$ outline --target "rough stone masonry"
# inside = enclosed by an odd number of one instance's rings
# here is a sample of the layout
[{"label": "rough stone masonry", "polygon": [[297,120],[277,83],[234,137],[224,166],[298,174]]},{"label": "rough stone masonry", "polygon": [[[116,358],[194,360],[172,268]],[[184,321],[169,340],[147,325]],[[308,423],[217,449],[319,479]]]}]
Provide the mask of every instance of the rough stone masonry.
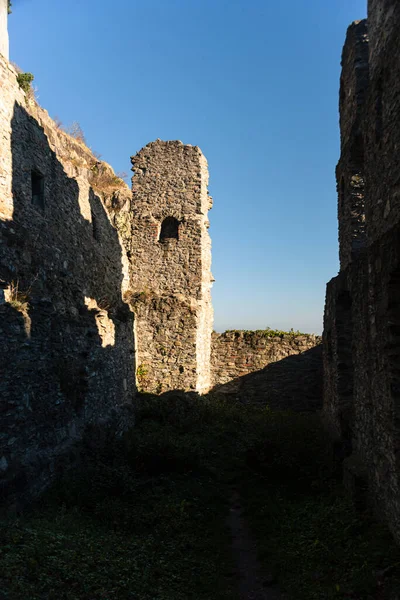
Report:
[{"label": "rough stone masonry", "polygon": [[136,319],[135,330],[137,345],[137,374],[139,387],[147,391],[159,393],[172,389],[183,389],[205,393],[211,388],[211,339],[213,320],[211,297],[211,241],[208,232],[208,211],[212,206],[212,200],[208,193],[208,174],[207,161],[197,146],[183,145],[180,141],[168,142],[158,140],[144,147],[132,160],[134,175],[132,179],[132,227],[128,252],[131,266],[130,275],[131,295],[129,299],[135,311]]},{"label": "rough stone masonry", "polygon": [[114,422],[120,429],[132,423],[130,411],[138,385],[144,390],[158,393],[173,389],[207,392],[211,386],[212,283],[211,252],[207,213],[212,202],[207,190],[208,178],[207,161],[197,147],[159,140],[145,147],[132,159],[135,171],[132,192],[108,165],[95,158],[83,141],[67,134],[38,106],[31,92],[25,93],[19,88],[16,70],[0,56],[0,279],[0,496],[19,500],[39,494],[61,466],[73,461],[74,448],[89,426]]},{"label": "rough stone masonry", "polygon": [[8,16],[8,0],[0,0],[0,53],[4,58],[9,59],[9,45],[8,24],[7,20]]},{"label": "rough stone masonry", "polygon": [[130,409],[135,392],[133,313],[123,297],[129,282],[128,259],[114,222],[121,223],[130,209],[131,195],[127,186],[117,178],[108,165],[98,162],[84,144],[61,131],[31,96],[20,90],[14,68],[0,56],[0,436],[0,497],[22,501],[27,494],[35,495],[44,489],[59,468],[71,459],[74,446],[82,437],[88,426],[114,421],[118,427],[130,422]]},{"label": "rough stone masonry", "polygon": [[[215,387],[224,392],[230,379],[236,380],[290,356],[304,355],[305,359],[288,363],[290,378],[285,369],[268,369],[268,385],[245,385],[243,389],[250,398],[255,388],[262,397],[271,389],[279,399],[297,396],[297,368],[307,406],[314,405],[319,378],[314,355],[307,354],[319,341],[313,336],[290,336],[267,341],[263,335],[212,335],[211,258],[208,213],[213,201],[208,193],[208,163],[199,148],[176,141],[155,140],[133,157],[132,189],[88,149],[78,128],[73,137],[60,128],[36,102],[31,90],[25,92],[19,87],[16,71],[8,61],[7,1],[0,0],[0,413],[0,501],[23,503],[43,490],[60,470],[77,462],[76,449],[88,430],[112,424],[117,433],[132,425],[136,388],[159,394],[173,389],[204,393]],[[282,385],[291,380],[289,395],[282,393]]]},{"label": "rough stone masonry", "polygon": [[340,444],[345,457],[344,466],[345,483],[357,499],[372,502],[400,542],[400,183],[400,3],[396,0],[368,0],[368,21],[357,21],[349,27],[343,52],[340,98],[341,154],[337,170],[340,257],[340,273],[327,286],[324,326],[324,416],[331,433]]}]

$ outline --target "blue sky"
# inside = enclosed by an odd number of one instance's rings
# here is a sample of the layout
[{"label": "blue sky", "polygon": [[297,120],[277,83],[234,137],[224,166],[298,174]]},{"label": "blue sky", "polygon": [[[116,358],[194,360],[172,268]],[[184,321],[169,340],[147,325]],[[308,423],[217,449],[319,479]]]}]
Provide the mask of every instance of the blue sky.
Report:
[{"label": "blue sky", "polygon": [[144,1],[128,0],[13,0],[13,12],[9,21],[11,60],[34,74],[41,105],[66,125],[79,121],[90,146],[118,171],[130,172],[130,156],[153,139],[177,139],[200,147],[209,161],[211,195],[215,203],[210,215],[213,256],[215,329],[279,327],[321,332],[326,282],[338,272],[335,169],[339,154],[338,95],[341,51],[347,26],[354,20],[366,17],[366,0],[149,0]]}]

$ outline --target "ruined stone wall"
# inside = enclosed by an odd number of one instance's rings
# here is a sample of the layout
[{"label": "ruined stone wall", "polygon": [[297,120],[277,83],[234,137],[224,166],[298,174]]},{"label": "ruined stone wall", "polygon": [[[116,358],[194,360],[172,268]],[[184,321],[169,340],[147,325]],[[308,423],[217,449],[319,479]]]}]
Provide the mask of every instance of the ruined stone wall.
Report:
[{"label": "ruined stone wall", "polygon": [[0,53],[5,59],[9,59],[9,47],[8,24],[8,0],[0,0]]},{"label": "ruined stone wall", "polygon": [[342,441],[346,447],[346,453],[350,455],[354,426],[354,406],[353,401],[354,379],[353,350],[353,339],[354,333],[352,309],[352,296],[349,291],[349,287],[346,275],[342,273],[339,277],[334,278],[327,287],[324,321],[324,342],[324,413],[333,437]]},{"label": "ruined stone wall", "polygon": [[128,263],[114,222],[124,223],[130,210],[130,190],[115,176],[110,167],[97,161],[85,145],[62,132],[41,108],[18,87],[15,70],[5,60],[0,60],[0,275],[0,487],[2,497],[34,495],[42,490],[89,424],[124,419],[135,392],[133,314],[122,298],[128,286]]},{"label": "ruined stone wall", "polygon": [[373,242],[400,220],[400,130],[398,117],[400,108],[399,86],[400,70],[400,46],[398,32],[400,21],[400,5],[393,0],[369,2],[368,20],[370,33],[370,50],[369,67],[371,80],[364,120],[364,135],[367,147],[366,156],[366,169],[368,173],[366,215],[369,244]]},{"label": "ruined stone wall", "polygon": [[357,254],[366,244],[365,205],[365,181],[363,123],[362,117],[369,83],[367,24],[365,20],[353,23],[349,28],[342,56],[342,72],[340,84],[340,105],[341,149],[341,157],[336,171],[338,195],[339,245],[339,252],[341,268],[345,268],[352,261],[352,256]]},{"label": "ruined stone wall", "polygon": [[[336,439],[342,442],[345,480],[352,492],[365,485],[369,497],[400,542],[400,468],[398,455],[400,446],[399,410],[400,394],[400,169],[400,41],[398,34],[400,23],[400,4],[392,0],[370,0],[368,19],[369,50],[368,81],[359,103],[355,97],[354,82],[366,68],[355,57],[361,42],[361,24],[355,24],[350,28],[343,56],[354,57],[343,62],[341,102],[342,154],[339,166],[345,170],[352,164],[346,148],[362,144],[366,243],[357,252],[347,253],[345,260],[341,260],[341,273],[327,286],[324,331],[324,415],[326,423]],[[346,215],[340,213],[340,192],[339,188],[339,228],[347,228]],[[356,138],[351,122],[357,121]]]},{"label": "ruined stone wall", "polygon": [[269,336],[265,331],[228,331],[221,334],[213,332],[212,343],[212,368],[213,390],[236,396],[244,401],[266,403],[277,408],[294,408],[302,410],[310,410],[320,406],[322,401],[322,373],[321,338],[314,335],[303,335],[290,334]]},{"label": "ruined stone wall", "polygon": [[382,239],[378,240],[356,259],[336,278],[329,283],[327,290],[324,331],[324,418],[335,440],[341,440],[346,469],[355,464],[361,466],[361,472],[352,473],[353,479],[366,480],[362,483],[369,487],[370,497],[380,513],[387,521],[396,537],[400,540],[400,531],[398,527],[400,507],[398,502],[400,477],[398,450],[400,446],[399,412],[400,384],[399,368],[400,362],[400,226],[396,225]]},{"label": "ruined stone wall", "polygon": [[138,383],[143,390],[159,393],[171,389],[185,389],[206,392],[211,384],[210,363],[212,322],[211,287],[211,244],[208,232],[208,210],[213,206],[207,190],[208,180],[207,162],[198,147],[185,145],[180,142],[165,142],[158,140],[144,147],[132,160],[134,175],[132,179],[133,198],[132,207],[132,230],[128,251],[130,262],[130,302],[137,318],[135,326],[137,345]]}]

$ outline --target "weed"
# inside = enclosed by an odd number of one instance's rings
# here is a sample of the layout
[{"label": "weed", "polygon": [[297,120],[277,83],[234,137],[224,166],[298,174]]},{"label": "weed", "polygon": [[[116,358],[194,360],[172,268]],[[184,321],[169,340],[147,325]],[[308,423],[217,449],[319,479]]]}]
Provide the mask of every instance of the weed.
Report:
[{"label": "weed", "polygon": [[113,306],[113,304],[106,296],[102,297],[97,301],[97,305],[100,310],[103,310],[109,313]]},{"label": "weed", "polygon": [[316,416],[276,413],[265,408],[240,405],[215,394],[200,398],[194,394],[167,392],[160,397],[147,394],[137,397],[136,426],[119,439],[94,428],[82,444],[82,465],[68,473],[43,497],[33,511],[15,522],[0,522],[0,588],[9,600],[52,598],[57,594],[60,600],[123,599],[158,600],[236,600],[237,593],[232,561],[230,536],[225,524],[232,484],[239,490],[258,543],[260,561],[277,576],[286,598],[293,600],[341,599],[366,600],[388,600],[399,594],[400,554],[386,530],[367,513],[357,513],[342,494],[335,467]]},{"label": "weed", "polygon": [[27,312],[29,308],[29,298],[31,290],[31,287],[24,291],[21,290],[19,280],[11,282],[9,287],[7,296],[8,298],[8,303],[16,310],[23,313]]},{"label": "weed", "polygon": [[101,161],[102,160],[102,156],[99,152],[92,150],[92,153],[94,157],[95,157],[97,161]]},{"label": "weed", "polygon": [[121,171],[116,173],[116,178],[124,181],[128,178],[128,174],[124,171]]},{"label": "weed", "polygon": [[63,124],[61,120],[58,116],[55,116],[53,119],[54,123],[56,127],[57,128],[65,132]]},{"label": "weed", "polygon": [[100,161],[97,161],[91,165],[91,183],[94,190],[98,192],[112,196],[119,189],[124,188],[126,184],[122,178],[114,173],[106,164]]},{"label": "weed", "polygon": [[75,121],[76,122],[73,122],[71,126],[63,128],[64,131],[69,135],[79,142],[85,145],[86,145],[86,141],[84,133],[79,123]]},{"label": "weed", "polygon": [[21,89],[28,95],[30,94],[32,89],[31,85],[34,79],[34,77],[32,73],[27,72],[25,73],[18,73],[17,76],[17,81]]},{"label": "weed", "polygon": [[149,371],[147,366],[143,364],[142,364],[137,367],[136,372],[136,377],[139,388],[145,388],[147,380],[148,371]]},{"label": "weed", "polygon": [[288,336],[293,338],[299,336],[310,336],[314,334],[306,334],[292,328],[288,331],[281,330],[277,329],[273,329],[267,326],[264,330],[228,330],[224,333],[233,333],[237,335],[241,335],[254,337],[255,334],[261,337],[271,338],[278,337],[282,338]]}]

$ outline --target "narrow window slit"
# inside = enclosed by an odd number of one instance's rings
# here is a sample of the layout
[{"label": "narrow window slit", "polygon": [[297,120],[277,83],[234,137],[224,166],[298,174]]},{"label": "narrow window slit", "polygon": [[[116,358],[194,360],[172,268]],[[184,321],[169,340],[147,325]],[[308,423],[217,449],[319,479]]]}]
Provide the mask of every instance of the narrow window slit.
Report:
[{"label": "narrow window slit", "polygon": [[40,209],[40,210],[44,210],[44,176],[40,174],[40,173],[36,171],[32,171],[31,175],[32,205]]},{"label": "narrow window slit", "polygon": [[92,230],[93,238],[97,241],[99,241],[99,230],[97,218],[93,212],[92,210],[91,214],[92,224]]}]

